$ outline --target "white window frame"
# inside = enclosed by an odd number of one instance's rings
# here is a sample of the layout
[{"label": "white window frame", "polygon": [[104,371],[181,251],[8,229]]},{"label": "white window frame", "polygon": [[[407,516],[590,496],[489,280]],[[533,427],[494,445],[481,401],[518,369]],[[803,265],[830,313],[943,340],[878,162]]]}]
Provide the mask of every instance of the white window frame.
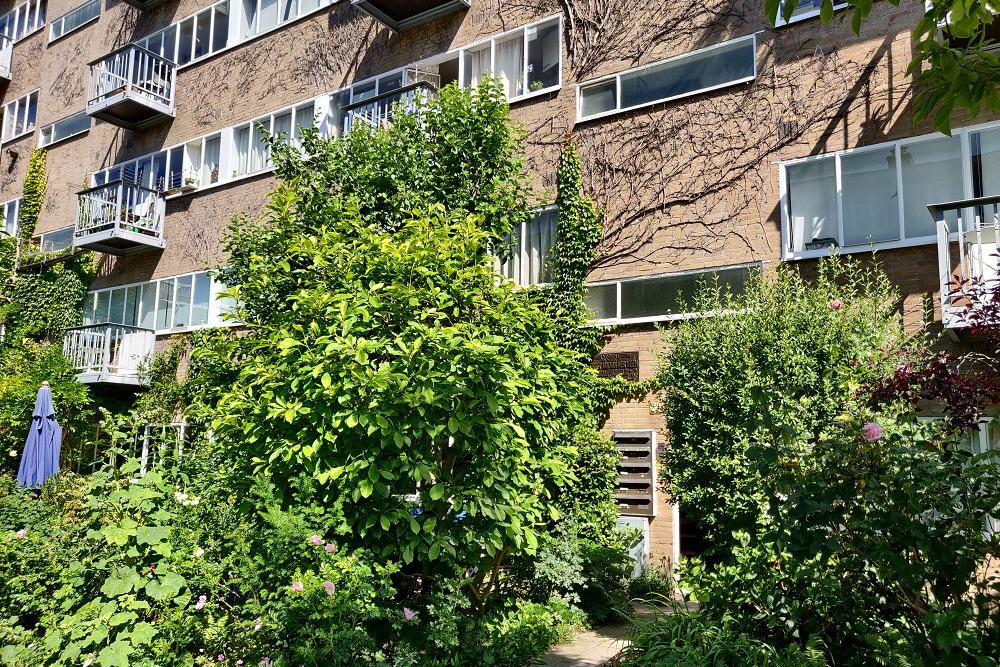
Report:
[{"label": "white window frame", "polygon": [[[65,14],[51,21],[49,25],[48,40],[50,44],[61,39],[74,32],[96,21],[100,18],[102,4],[101,0],[87,0],[87,1],[71,10]],[[98,11],[96,15],[56,36],[54,35],[57,25],[64,26],[65,22],[68,17],[94,5],[97,6]]]},{"label": "white window frame", "polygon": [[[553,244],[546,252],[547,257],[558,240],[558,208],[556,204],[552,204],[533,210],[531,219],[521,222],[520,237],[519,235],[520,247],[515,251],[520,254],[520,265],[522,275],[515,279],[499,274],[506,280],[516,285],[521,288],[536,288],[551,285],[551,282],[537,282],[533,283],[523,280],[527,265],[527,252],[525,240],[527,233],[527,227],[534,222],[542,215],[553,211],[557,211],[555,237],[553,240]],[[497,263],[498,274],[500,267],[500,262],[498,258]]]},{"label": "white window frame", "polygon": [[[795,15],[785,22],[782,16],[783,7],[786,0],[782,0],[779,5],[775,22],[775,28],[779,28],[813,18],[820,15],[820,8],[817,7],[812,10]],[[844,0],[833,0],[834,4],[833,11],[836,12],[849,8],[851,6]]]},{"label": "white window frame", "polygon": [[7,223],[7,213],[10,208],[14,208],[14,223],[13,230],[10,234],[10,237],[16,237],[18,231],[19,213],[23,198],[20,197],[0,203],[0,239],[7,233],[6,227]]},{"label": "white window frame", "polygon": [[[781,255],[783,260],[811,259],[827,256],[832,252],[829,248],[796,251],[792,251],[790,195],[786,171],[790,166],[827,159],[835,159],[836,189],[838,220],[838,243],[843,239],[843,191],[841,183],[841,161],[843,157],[874,151],[883,151],[894,146],[896,158],[897,194],[902,194],[901,148],[926,141],[946,139],[946,135],[935,132],[922,135],[811,156],[777,162],[779,173],[779,197],[781,217]],[[840,245],[835,251],[840,254],[847,254],[904,248],[936,244],[937,234],[919,237],[906,238],[902,195],[899,198],[900,240],[848,246]],[[971,168],[971,134],[1000,128],[1000,120],[953,129],[952,137],[959,136],[961,145],[963,193],[960,198],[966,199],[974,197]],[[952,233],[952,240],[958,240],[957,231]]]},{"label": "white window frame", "polygon": [[[90,118],[85,112],[79,112],[63,118],[40,128],[38,147],[50,147],[72,138],[89,132],[92,126]],[[82,116],[88,119],[87,127],[53,140],[45,141],[47,132],[50,136],[54,131],[56,126],[64,122]]]},{"label": "white window frame", "polygon": [[[39,20],[39,11],[44,5],[47,16],[47,0],[29,0],[20,4],[5,14],[0,17],[0,21],[13,15],[15,28],[9,36],[14,44],[32,35],[44,27],[45,23],[45,15]],[[33,25],[29,26],[26,25],[24,31],[19,34],[17,32],[17,24],[20,17],[20,13],[29,6],[33,6],[35,10],[33,14]]]},{"label": "white window frame", "polygon": [[[689,52],[598,78],[578,83],[576,87],[576,123],[588,122],[631,111],[690,97],[756,80],[758,75],[757,40],[757,32]],[[666,97],[636,105],[626,107],[622,106],[622,91],[621,78],[627,75],[658,67],[666,64],[691,58],[716,50],[723,49],[746,41],[752,41],[754,54],[753,75],[676,95]],[[614,109],[587,116],[583,116],[583,89],[607,83],[612,81],[616,83],[616,105]]]},{"label": "white window frame", "polygon": [[[154,284],[152,313],[153,321],[152,330],[158,335],[176,334],[211,328],[231,326],[239,326],[239,322],[223,318],[223,305],[220,299],[221,292],[228,288],[213,277],[209,271],[201,270],[152,280],[113,286],[89,291],[84,301],[84,318],[87,318],[86,308],[88,301],[92,301],[92,309],[89,318],[95,324],[110,322],[110,313],[113,291],[125,290],[125,299],[123,309],[128,312],[128,289],[137,288],[141,299],[143,287]],[[194,282],[197,275],[207,275],[210,281],[207,323],[178,327],[172,326],[177,313],[176,287],[178,279],[192,278],[191,296],[187,304],[189,320],[195,298]],[[157,315],[163,287],[168,282],[171,286],[171,304],[169,316],[170,327],[163,328],[157,327]],[[96,315],[97,304],[102,293],[108,293],[108,319],[98,323]]]},{"label": "white window frame", "polygon": [[[39,99],[40,88],[32,91],[3,105],[3,112],[2,117],[3,127],[0,131],[0,143],[6,143],[20,139],[33,133],[37,127]],[[34,97],[35,113],[35,122],[31,127],[11,136],[6,136],[7,117],[12,107],[14,110],[15,124],[17,116],[21,111],[23,103],[27,100],[30,108],[30,98]]]},{"label": "white window frame", "polygon": [[612,285],[616,286],[616,312],[614,317],[590,320],[587,324],[591,326],[605,326],[621,324],[635,324],[687,320],[719,313],[691,312],[679,313],[633,318],[622,318],[622,284],[663,279],[731,270],[755,268],[762,271],[762,262],[749,262],[747,263],[702,268],[684,271],[590,282],[586,283],[586,287],[600,287]]},{"label": "white window frame", "polygon": [[[34,234],[32,237],[32,242],[38,243],[39,251],[43,253],[56,252],[61,252],[72,249],[72,245],[74,225],[70,225]],[[51,249],[46,249],[44,245],[46,237],[59,233],[64,233],[70,229],[69,241],[69,245],[61,248]]]}]

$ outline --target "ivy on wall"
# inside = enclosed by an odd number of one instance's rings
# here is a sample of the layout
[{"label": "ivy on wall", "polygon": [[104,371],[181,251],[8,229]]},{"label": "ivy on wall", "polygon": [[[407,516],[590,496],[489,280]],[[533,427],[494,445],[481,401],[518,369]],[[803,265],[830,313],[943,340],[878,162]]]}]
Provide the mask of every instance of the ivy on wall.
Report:
[{"label": "ivy on wall", "polygon": [[19,239],[23,245],[29,243],[35,231],[43,205],[47,185],[46,168],[46,160],[47,154],[44,149],[35,149],[30,156],[22,192],[22,200],[18,219]]}]

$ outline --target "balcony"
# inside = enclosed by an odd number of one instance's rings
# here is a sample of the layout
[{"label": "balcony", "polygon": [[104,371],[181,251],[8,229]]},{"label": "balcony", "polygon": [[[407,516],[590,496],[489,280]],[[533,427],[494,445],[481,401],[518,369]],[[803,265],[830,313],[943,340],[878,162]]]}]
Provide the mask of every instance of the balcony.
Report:
[{"label": "balcony", "polygon": [[0,80],[4,80],[9,81],[11,77],[11,69],[13,42],[6,34],[0,33]]},{"label": "balcony", "polygon": [[161,192],[148,188],[126,179],[118,179],[78,193],[79,203],[73,239],[73,247],[119,256],[131,255],[164,247],[163,231],[165,212],[165,199]]},{"label": "balcony", "polygon": [[139,386],[143,383],[140,376],[141,371],[148,362],[154,350],[155,334],[153,330],[124,325],[106,323],[68,329],[64,339],[64,354],[76,370],[78,382],[89,384]]},{"label": "balcony", "polygon": [[471,0],[352,0],[352,5],[367,14],[396,32],[401,32],[417,26],[436,18],[467,9],[471,6]]},{"label": "balcony", "polygon": [[391,124],[392,118],[398,113],[409,114],[416,112],[418,108],[418,100],[436,94],[437,88],[432,82],[425,80],[418,80],[401,87],[342,107],[344,125],[343,130],[345,134],[358,125],[388,128]]},{"label": "balcony", "polygon": [[995,292],[1000,286],[1000,256],[997,251],[1000,240],[1000,195],[928,205],[928,209],[937,226],[937,235],[942,312],[942,321],[945,328],[952,330],[968,329],[981,323],[975,309],[970,310],[970,295]]},{"label": "balcony", "polygon": [[133,130],[175,115],[175,101],[176,65],[171,61],[135,44],[131,44],[89,65],[90,69],[86,112],[92,117],[100,119],[123,128]]}]

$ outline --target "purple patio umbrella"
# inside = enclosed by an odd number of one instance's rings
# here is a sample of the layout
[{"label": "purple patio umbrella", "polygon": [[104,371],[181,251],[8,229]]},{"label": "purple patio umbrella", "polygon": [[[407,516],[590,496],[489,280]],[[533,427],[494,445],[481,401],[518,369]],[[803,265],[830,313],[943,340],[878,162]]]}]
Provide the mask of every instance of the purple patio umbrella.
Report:
[{"label": "purple patio umbrella", "polygon": [[58,473],[61,443],[61,428],[55,417],[51,393],[48,382],[43,382],[37,396],[31,425],[22,454],[17,480],[17,487],[38,489],[50,477]]}]

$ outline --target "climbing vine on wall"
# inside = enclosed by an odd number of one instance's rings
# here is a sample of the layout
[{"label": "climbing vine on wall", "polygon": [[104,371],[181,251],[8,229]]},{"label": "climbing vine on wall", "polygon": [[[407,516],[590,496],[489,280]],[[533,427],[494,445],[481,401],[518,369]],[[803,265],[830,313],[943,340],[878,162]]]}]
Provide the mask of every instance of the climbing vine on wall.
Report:
[{"label": "climbing vine on wall", "polygon": [[46,168],[46,150],[37,148],[30,156],[22,192],[22,200],[18,220],[19,238],[23,244],[29,243],[36,228],[43,205],[47,185]]}]

